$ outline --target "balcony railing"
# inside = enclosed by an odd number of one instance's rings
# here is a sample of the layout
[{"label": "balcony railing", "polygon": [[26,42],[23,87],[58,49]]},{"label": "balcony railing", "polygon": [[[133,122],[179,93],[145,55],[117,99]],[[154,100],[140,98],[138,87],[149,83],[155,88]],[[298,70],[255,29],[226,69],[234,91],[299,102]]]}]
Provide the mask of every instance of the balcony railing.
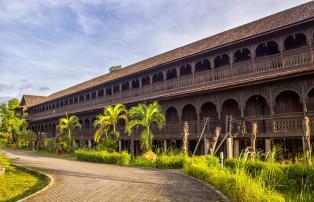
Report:
[{"label": "balcony railing", "polygon": [[181,76],[177,78],[166,80],[163,82],[157,82],[138,88],[125,91],[111,95],[85,101],[69,105],[56,109],[30,115],[29,119],[43,118],[56,115],[64,114],[65,112],[74,113],[83,109],[90,109],[103,106],[109,104],[114,104],[118,102],[135,102],[143,99],[147,99],[154,96],[158,96],[172,92],[177,92],[188,87],[192,87],[196,85],[206,85],[213,84],[230,79],[236,79],[238,80],[252,77],[253,76],[273,72],[280,72],[292,67],[302,66],[311,63],[311,52],[308,46],[294,50],[281,53],[283,54],[279,54],[257,58],[253,60],[246,61],[213,69],[188,75]]}]

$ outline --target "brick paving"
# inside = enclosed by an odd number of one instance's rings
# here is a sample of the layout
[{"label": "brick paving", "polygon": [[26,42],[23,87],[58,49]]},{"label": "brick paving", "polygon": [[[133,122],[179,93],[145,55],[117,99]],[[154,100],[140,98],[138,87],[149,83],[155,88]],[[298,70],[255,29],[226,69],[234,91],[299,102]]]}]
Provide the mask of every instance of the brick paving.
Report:
[{"label": "brick paving", "polygon": [[112,165],[83,162],[72,160],[58,159],[39,156],[28,152],[7,151],[7,156],[14,159],[13,162],[17,164],[47,173],[56,180],[52,187],[28,200],[31,201],[99,201],[223,201],[221,197],[213,190],[204,184],[179,173],[182,171],[173,171],[124,167]]}]

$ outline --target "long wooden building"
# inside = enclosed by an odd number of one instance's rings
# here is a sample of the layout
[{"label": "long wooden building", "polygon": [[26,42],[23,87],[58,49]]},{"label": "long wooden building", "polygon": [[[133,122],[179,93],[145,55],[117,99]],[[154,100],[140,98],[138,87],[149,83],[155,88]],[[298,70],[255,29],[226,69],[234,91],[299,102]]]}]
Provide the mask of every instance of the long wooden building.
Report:
[{"label": "long wooden building", "polygon": [[[199,152],[208,152],[208,141],[214,132],[215,127],[220,126],[225,131],[226,116],[232,115],[233,119],[232,123],[233,147],[236,155],[244,148],[250,144],[251,126],[253,121],[258,122],[258,148],[268,151],[272,145],[277,144],[283,146],[285,157],[293,157],[302,151],[303,120],[306,115],[314,121],[314,1],[307,3],[241,26],[192,43],[128,66],[120,70],[106,74],[48,96],[23,95],[22,104],[29,115],[28,121],[30,129],[37,133],[44,132],[51,136],[55,136],[58,119],[65,116],[65,113],[78,115],[83,128],[77,132],[81,141],[92,140],[94,131],[92,124],[96,115],[103,112],[104,106],[122,103],[128,106],[132,106],[142,102],[149,102],[157,100],[161,105],[167,120],[166,126],[160,130],[154,130],[154,144],[163,147],[174,145],[180,148],[184,121],[189,123],[189,140],[190,150],[194,149],[204,124],[204,118],[209,117],[204,136],[201,141]],[[136,133],[130,137],[123,134],[120,141],[120,147],[139,153],[140,149],[139,137]]]}]

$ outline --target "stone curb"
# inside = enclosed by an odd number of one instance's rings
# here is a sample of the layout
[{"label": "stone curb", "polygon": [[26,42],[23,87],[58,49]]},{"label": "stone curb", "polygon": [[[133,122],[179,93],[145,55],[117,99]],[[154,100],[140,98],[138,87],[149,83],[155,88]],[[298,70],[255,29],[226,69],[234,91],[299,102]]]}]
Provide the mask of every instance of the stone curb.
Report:
[{"label": "stone curb", "polygon": [[46,173],[45,173],[35,170],[25,167],[23,167],[19,165],[13,163],[11,164],[19,168],[26,170],[31,173],[37,175],[43,176],[44,177],[48,180],[48,184],[44,187],[36,192],[21,199],[16,202],[22,202],[34,197],[39,194],[42,193],[51,187],[52,187],[55,181],[54,178]]},{"label": "stone curb", "polygon": [[221,197],[223,202],[231,202],[231,200],[224,194],[218,190],[213,186],[212,185],[201,180],[192,176],[184,174],[185,173],[178,172],[174,172],[180,175],[186,176],[187,177],[204,185],[208,187],[215,192]]}]

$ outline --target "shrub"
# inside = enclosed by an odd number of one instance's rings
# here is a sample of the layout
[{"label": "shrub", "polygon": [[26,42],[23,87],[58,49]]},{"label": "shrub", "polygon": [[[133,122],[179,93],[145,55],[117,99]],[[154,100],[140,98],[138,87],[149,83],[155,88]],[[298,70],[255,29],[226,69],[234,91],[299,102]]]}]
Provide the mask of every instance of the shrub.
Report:
[{"label": "shrub", "polygon": [[4,155],[0,154],[0,168],[5,168],[7,172],[8,171],[14,170],[13,169],[13,167],[11,165],[9,160],[4,157]]},{"label": "shrub", "polygon": [[110,138],[106,138],[102,139],[100,146],[99,145],[100,150],[102,150],[110,152],[114,152],[116,151],[118,146],[117,141],[116,141],[112,138],[108,137]]},{"label": "shrub", "polygon": [[237,168],[232,172],[227,169],[224,169],[219,166],[219,159],[215,157],[209,156],[202,156],[200,157],[193,157],[187,159],[184,168],[184,172],[189,175],[193,176],[211,184],[224,193],[233,201],[284,201],[285,199],[279,194],[265,187],[263,183],[259,180],[255,180],[248,175],[241,169]]},{"label": "shrub", "polygon": [[142,167],[146,167],[155,168],[156,166],[156,161],[152,161],[148,160],[143,156],[136,156],[138,157],[133,157],[131,163],[132,166]]},{"label": "shrub", "polygon": [[124,151],[122,153],[114,152],[111,153],[106,151],[101,151],[81,150],[77,150],[76,149],[75,154],[78,160],[88,161],[91,162],[106,163],[110,164],[127,165],[130,163],[131,155]]},{"label": "shrub", "polygon": [[154,152],[150,151],[146,152],[143,154],[143,155],[146,160],[151,161],[156,161],[157,156]]},{"label": "shrub", "polygon": [[162,169],[176,169],[183,168],[185,157],[186,156],[182,153],[175,155],[170,155],[162,154],[157,157],[156,162],[156,167]]}]

